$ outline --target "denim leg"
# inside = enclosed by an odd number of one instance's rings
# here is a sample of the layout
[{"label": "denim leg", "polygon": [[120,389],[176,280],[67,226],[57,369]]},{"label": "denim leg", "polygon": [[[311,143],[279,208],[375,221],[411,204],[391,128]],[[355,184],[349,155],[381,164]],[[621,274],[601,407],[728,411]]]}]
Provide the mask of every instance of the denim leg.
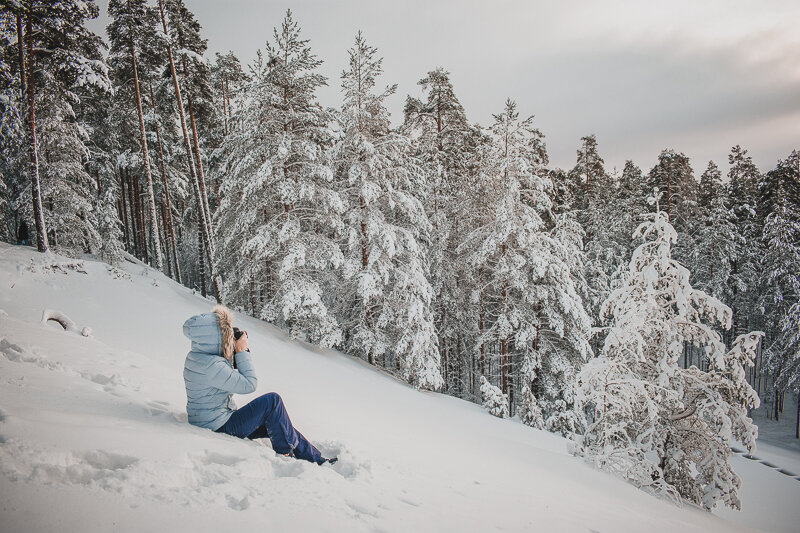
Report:
[{"label": "denim leg", "polygon": [[266,395],[269,399],[271,408],[266,416],[265,426],[269,434],[273,449],[279,453],[288,453],[292,449],[295,457],[312,462],[319,462],[322,454],[299,432],[294,428],[280,396],[274,393]]},{"label": "denim leg", "polygon": [[296,433],[298,437],[298,445],[294,450],[294,454],[297,458],[312,462],[319,463],[322,458],[321,452],[314,446],[298,431]]},{"label": "denim leg", "polygon": [[252,434],[259,428],[264,426],[264,421],[269,405],[267,394],[256,399],[239,409],[233,412],[230,418],[223,426],[215,431],[242,438],[248,437]]},{"label": "denim leg", "polygon": [[252,433],[247,436],[247,438],[252,440],[255,439],[266,438],[270,438],[269,433],[263,425],[255,429]]},{"label": "denim leg", "polygon": [[234,412],[228,421],[218,431],[242,438],[259,438],[269,436],[273,449],[278,453],[284,454],[294,450],[295,457],[313,462],[319,462],[322,454],[301,434],[294,428],[280,396],[275,393],[269,393],[256,399]]}]

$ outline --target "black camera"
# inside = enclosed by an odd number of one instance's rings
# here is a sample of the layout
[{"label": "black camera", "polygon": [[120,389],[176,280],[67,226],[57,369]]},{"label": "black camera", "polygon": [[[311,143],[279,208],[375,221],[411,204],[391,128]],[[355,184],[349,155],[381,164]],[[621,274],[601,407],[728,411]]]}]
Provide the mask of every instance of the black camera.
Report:
[{"label": "black camera", "polygon": [[237,340],[244,334],[247,332],[236,327],[233,327],[234,339]]}]

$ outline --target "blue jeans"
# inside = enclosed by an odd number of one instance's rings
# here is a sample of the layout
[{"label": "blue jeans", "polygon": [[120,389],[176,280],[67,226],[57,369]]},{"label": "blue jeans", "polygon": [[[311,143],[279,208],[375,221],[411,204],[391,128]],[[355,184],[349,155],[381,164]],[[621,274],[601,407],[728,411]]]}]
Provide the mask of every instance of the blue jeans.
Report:
[{"label": "blue jeans", "polygon": [[321,453],[298,431],[294,428],[280,396],[276,393],[268,393],[256,399],[234,412],[227,422],[215,431],[242,438],[269,438],[273,448],[277,453],[284,454],[292,452],[296,458],[318,463],[322,461]]}]

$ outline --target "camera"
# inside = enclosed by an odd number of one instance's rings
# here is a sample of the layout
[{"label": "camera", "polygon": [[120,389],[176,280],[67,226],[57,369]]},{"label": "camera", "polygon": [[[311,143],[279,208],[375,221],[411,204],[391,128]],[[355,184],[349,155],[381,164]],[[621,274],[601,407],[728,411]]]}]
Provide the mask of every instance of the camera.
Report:
[{"label": "camera", "polygon": [[236,327],[233,327],[234,339],[237,340],[244,334],[248,333],[247,332]]}]

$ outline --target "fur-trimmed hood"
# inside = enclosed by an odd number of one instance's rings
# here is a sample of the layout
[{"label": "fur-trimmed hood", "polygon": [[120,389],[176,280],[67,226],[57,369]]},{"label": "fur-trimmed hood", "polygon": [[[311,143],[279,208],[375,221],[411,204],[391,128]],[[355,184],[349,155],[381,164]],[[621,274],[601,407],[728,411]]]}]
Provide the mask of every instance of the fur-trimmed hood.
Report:
[{"label": "fur-trimmed hood", "polygon": [[232,323],[233,322],[233,318],[232,314],[228,308],[222,305],[217,305],[211,311],[217,316],[221,335],[221,352],[224,357],[230,361],[234,354],[234,335]]},{"label": "fur-trimmed hood", "polygon": [[191,352],[222,356],[231,361],[234,353],[233,316],[230,310],[221,305],[216,305],[211,312],[193,316],[183,324],[183,334],[192,341]]}]

